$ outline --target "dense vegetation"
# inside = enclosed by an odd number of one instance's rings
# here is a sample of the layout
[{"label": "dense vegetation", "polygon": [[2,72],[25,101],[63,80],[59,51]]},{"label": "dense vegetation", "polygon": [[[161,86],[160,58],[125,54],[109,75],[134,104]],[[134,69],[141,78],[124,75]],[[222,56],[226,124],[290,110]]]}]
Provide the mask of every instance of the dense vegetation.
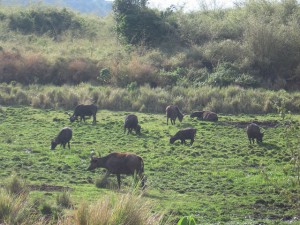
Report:
[{"label": "dense vegetation", "polygon": [[78,103],[85,104],[95,103],[101,109],[105,109],[117,111],[135,111],[151,113],[164,113],[167,105],[171,103],[178,105],[183,112],[188,114],[196,110],[209,109],[219,113],[228,114],[243,114],[251,113],[255,114],[276,113],[281,109],[295,113],[300,113],[300,96],[298,92],[292,93],[284,91],[270,91],[262,89],[245,89],[235,86],[230,86],[226,88],[221,88],[204,86],[196,89],[181,87],[175,87],[171,89],[156,88],[154,89],[149,86],[138,87],[134,84],[129,85],[126,89],[122,88],[112,88],[108,86],[95,86],[88,84],[82,84],[73,86],[69,85],[64,85],[59,87],[51,85],[39,86],[41,85],[31,85],[29,86],[12,83],[10,84],[0,84],[0,104],[7,106],[17,106],[21,105],[26,106],[31,106],[35,108],[69,110],[73,109]]},{"label": "dense vegetation", "polygon": [[[116,1],[114,7],[114,14],[106,17],[84,16],[72,12],[68,9],[45,8],[39,5],[24,9],[1,7],[0,13],[1,39],[0,66],[1,82],[9,82],[13,80],[24,84],[33,83],[43,84],[50,83],[61,85],[66,83],[75,84],[82,82],[90,82],[121,87],[125,87],[133,82],[142,85],[149,83],[152,87],[168,85],[172,86],[181,85],[196,87],[204,85],[219,86],[238,85],[242,87],[260,87],[278,89],[297,89],[299,78],[299,65],[300,31],[299,26],[300,8],[296,0],[286,0],[281,2],[267,1],[247,1],[234,8],[226,9],[218,8],[187,13],[180,9],[172,8],[162,11],[147,8],[146,1]],[[122,7],[121,2],[129,2],[126,6]]]}]

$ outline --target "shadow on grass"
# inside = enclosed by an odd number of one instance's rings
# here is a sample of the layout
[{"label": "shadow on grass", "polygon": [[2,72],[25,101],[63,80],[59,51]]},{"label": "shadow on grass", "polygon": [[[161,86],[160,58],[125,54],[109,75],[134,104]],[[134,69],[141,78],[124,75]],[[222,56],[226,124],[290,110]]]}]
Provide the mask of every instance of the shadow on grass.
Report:
[{"label": "shadow on grass", "polygon": [[268,143],[266,143],[262,142],[264,143],[259,143],[258,145],[268,150],[280,150],[280,147],[274,144]]}]

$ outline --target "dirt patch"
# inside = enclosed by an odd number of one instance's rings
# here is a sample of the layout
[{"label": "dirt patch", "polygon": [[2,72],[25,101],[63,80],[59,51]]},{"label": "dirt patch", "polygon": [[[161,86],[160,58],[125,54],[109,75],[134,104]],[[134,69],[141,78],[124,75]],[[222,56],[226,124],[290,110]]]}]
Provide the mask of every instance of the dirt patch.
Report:
[{"label": "dirt patch", "polygon": [[261,127],[266,128],[273,128],[279,126],[279,121],[275,120],[272,120],[268,121],[248,121],[250,122],[242,121],[235,122],[231,121],[229,121],[219,122],[225,125],[230,125],[235,126],[239,128],[246,128],[250,123],[254,123]]},{"label": "dirt patch", "polygon": [[35,191],[45,191],[49,192],[60,191],[72,191],[73,189],[69,187],[60,186],[52,185],[43,184],[39,185],[29,185],[30,190]]}]

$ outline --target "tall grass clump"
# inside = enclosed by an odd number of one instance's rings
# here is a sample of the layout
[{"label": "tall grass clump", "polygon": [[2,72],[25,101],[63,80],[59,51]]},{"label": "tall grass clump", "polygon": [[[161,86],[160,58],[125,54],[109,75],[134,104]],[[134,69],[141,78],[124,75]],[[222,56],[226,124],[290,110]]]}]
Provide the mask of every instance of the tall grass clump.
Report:
[{"label": "tall grass clump", "polygon": [[38,221],[42,221],[43,219],[37,215],[37,213],[34,208],[32,204],[30,203],[28,194],[29,190],[24,180],[23,180],[16,175],[13,175],[4,182],[4,187],[0,189],[0,224],[39,224]]},{"label": "tall grass clump", "polygon": [[12,176],[7,179],[6,180],[4,186],[6,191],[11,194],[14,195],[20,195],[26,193],[28,193],[28,187],[25,181],[19,177],[15,174],[12,175]]},{"label": "tall grass clump", "polygon": [[91,205],[87,205],[86,203],[82,203],[78,208],[76,212],[74,221],[70,221],[66,224],[70,224],[83,225],[87,224],[94,225],[113,225],[117,224],[122,225],[128,224],[133,225],[148,225],[161,224],[162,219],[163,215],[159,214],[152,213],[152,206],[149,202],[142,198],[142,196],[131,193],[126,194],[122,194],[108,197],[98,201]]},{"label": "tall grass clump", "polygon": [[71,199],[70,193],[66,191],[62,192],[62,193],[57,195],[56,201],[57,205],[65,208],[73,208],[73,203]]}]

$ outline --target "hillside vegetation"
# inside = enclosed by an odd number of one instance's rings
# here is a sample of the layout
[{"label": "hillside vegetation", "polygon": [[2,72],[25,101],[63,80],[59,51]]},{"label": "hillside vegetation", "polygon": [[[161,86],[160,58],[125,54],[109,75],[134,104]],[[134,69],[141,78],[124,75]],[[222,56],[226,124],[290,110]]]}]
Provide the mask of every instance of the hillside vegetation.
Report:
[{"label": "hillside vegetation", "polygon": [[190,87],[196,87],[207,85],[223,87],[230,85],[238,85],[242,87],[260,87],[276,89],[297,89],[299,78],[300,31],[299,27],[300,13],[297,1],[289,0],[280,2],[268,1],[248,1],[234,8],[205,10],[188,13],[184,13],[181,9],[171,8],[164,11],[149,9],[138,1],[125,0],[131,3],[130,8],[123,8],[121,0],[115,3],[114,14],[104,17],[81,15],[73,12],[69,9],[51,8],[40,5],[23,8],[1,6],[0,13],[0,44],[1,48],[0,59],[1,82],[17,81],[23,84],[77,84],[81,82],[90,82],[94,84],[109,85],[124,87],[136,81],[138,86],[148,84],[153,87],[159,87],[183,85]]}]

